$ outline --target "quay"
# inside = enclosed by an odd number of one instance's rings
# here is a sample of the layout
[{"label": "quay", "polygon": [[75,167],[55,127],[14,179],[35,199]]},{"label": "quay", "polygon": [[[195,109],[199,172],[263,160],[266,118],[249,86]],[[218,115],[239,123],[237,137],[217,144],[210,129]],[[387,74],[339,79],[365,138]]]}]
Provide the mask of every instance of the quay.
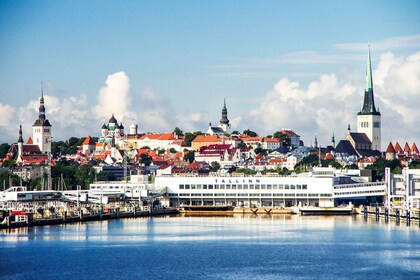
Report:
[{"label": "quay", "polygon": [[410,209],[393,208],[389,208],[382,206],[366,206],[361,210],[359,210],[359,214],[362,214],[366,218],[370,216],[374,216],[378,220],[382,218],[387,222],[394,219],[397,224],[401,222],[406,222],[407,225],[409,225],[413,222],[417,222],[420,228],[420,209],[414,209],[408,210]]},{"label": "quay", "polygon": [[0,216],[3,220],[0,224],[0,229],[6,229],[22,227],[28,227],[50,225],[66,224],[93,221],[97,221],[118,219],[131,218],[155,216],[177,215],[180,212],[174,208],[168,208],[148,209],[148,207],[144,207],[141,209],[126,209],[122,212],[120,208],[111,208],[99,209],[99,211],[87,211],[85,208],[78,211],[70,212],[61,211],[61,214],[45,216],[38,213],[25,212],[21,211],[11,211],[7,214],[5,211],[1,212]]}]

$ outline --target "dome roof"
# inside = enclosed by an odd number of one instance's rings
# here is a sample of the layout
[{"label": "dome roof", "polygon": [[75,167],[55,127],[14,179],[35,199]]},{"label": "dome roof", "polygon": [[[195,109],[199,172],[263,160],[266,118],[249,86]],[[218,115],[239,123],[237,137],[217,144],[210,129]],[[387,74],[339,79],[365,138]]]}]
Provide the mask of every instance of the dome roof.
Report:
[{"label": "dome roof", "polygon": [[114,118],[114,114],[111,115],[113,116],[109,119],[109,123],[117,123],[117,121],[115,117]]},{"label": "dome roof", "polygon": [[105,122],[102,127],[102,129],[107,129],[107,125],[106,127]]}]

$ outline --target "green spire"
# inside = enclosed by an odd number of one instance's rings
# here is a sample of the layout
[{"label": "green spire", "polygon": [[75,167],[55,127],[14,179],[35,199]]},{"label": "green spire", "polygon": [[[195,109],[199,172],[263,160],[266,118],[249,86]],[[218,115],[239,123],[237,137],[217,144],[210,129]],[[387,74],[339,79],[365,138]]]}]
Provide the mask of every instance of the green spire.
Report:
[{"label": "green spire", "polygon": [[366,92],[373,91],[373,88],[372,83],[373,85],[372,78],[371,60],[370,53],[370,43],[368,46],[368,55],[367,59],[366,74],[365,90]]},{"label": "green spire", "polygon": [[376,115],[380,115],[379,111],[376,110],[374,99],[373,84],[372,71],[371,64],[370,47],[370,43],[368,46],[368,53],[366,70],[366,74],[365,89],[363,106],[359,114],[364,115],[372,115],[370,114]]}]

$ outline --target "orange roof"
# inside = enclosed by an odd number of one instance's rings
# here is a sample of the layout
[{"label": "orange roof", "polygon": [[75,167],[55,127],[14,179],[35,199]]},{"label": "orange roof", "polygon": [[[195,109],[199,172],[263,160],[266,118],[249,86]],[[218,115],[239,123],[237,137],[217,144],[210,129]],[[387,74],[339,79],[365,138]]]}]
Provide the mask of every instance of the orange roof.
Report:
[{"label": "orange roof", "polygon": [[386,150],[386,153],[395,153],[395,150],[391,142],[390,142]]},{"label": "orange roof", "polygon": [[327,153],[329,154],[325,155],[324,159],[335,159],[333,155],[331,153]]},{"label": "orange roof", "polygon": [[89,135],[84,141],[82,144],[83,145],[95,145],[95,143],[91,137]]},{"label": "orange roof", "polygon": [[262,138],[260,137],[247,137],[245,138],[240,138],[245,142],[253,142],[251,141],[261,142],[262,140]]},{"label": "orange roof", "polygon": [[298,136],[299,138],[299,135],[293,131],[288,129],[283,129],[282,131],[281,129],[281,133],[285,134],[290,137],[293,136]]},{"label": "orange roof", "polygon": [[106,143],[104,142],[97,142],[94,144],[98,147],[99,146],[105,147]]},{"label": "orange roof", "polygon": [[406,152],[410,152],[410,149],[408,143],[406,142],[404,147],[404,151]]},{"label": "orange roof", "polygon": [[29,137],[26,144],[33,144],[33,141],[31,137]]},{"label": "orange roof", "polygon": [[411,150],[411,154],[414,155],[420,154],[419,153],[419,151],[415,143],[413,143]]},{"label": "orange roof", "polygon": [[158,139],[161,140],[174,140],[175,138],[173,133],[164,133],[163,135],[162,133]]},{"label": "orange roof", "polygon": [[93,154],[93,158],[96,159],[98,159],[105,160],[106,156],[105,154]]},{"label": "orange roof", "polygon": [[403,151],[401,147],[398,142],[396,143],[394,148],[397,153]]},{"label": "orange roof", "polygon": [[271,142],[276,143],[280,142],[280,139],[278,138],[264,138],[264,142]]},{"label": "orange roof", "polygon": [[191,142],[219,142],[220,140],[218,136],[214,135],[199,135]]}]

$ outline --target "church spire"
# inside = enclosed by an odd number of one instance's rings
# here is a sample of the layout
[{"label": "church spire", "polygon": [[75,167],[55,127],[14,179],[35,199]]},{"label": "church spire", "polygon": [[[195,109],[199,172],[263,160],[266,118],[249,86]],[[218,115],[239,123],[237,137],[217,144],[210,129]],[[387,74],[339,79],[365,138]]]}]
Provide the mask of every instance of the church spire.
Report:
[{"label": "church spire", "polygon": [[229,122],[227,115],[228,114],[226,105],[226,101],[224,98],[224,105],[222,109],[222,117],[220,121],[220,126],[224,126],[225,128],[225,132],[226,130],[226,129],[230,127]]},{"label": "church spire", "polygon": [[359,115],[380,115],[380,112],[376,110],[375,104],[374,101],[373,84],[372,71],[371,63],[370,48],[370,43],[368,46],[368,53],[366,69],[365,88],[364,97],[364,101],[362,109],[359,113]]},{"label": "church spire", "polygon": [[46,119],[45,114],[44,98],[43,93],[43,87],[41,83],[41,96],[40,100],[39,115],[39,120],[44,120]]},{"label": "church spire", "polygon": [[18,143],[23,143],[22,131],[22,127],[20,124],[19,134]]}]

